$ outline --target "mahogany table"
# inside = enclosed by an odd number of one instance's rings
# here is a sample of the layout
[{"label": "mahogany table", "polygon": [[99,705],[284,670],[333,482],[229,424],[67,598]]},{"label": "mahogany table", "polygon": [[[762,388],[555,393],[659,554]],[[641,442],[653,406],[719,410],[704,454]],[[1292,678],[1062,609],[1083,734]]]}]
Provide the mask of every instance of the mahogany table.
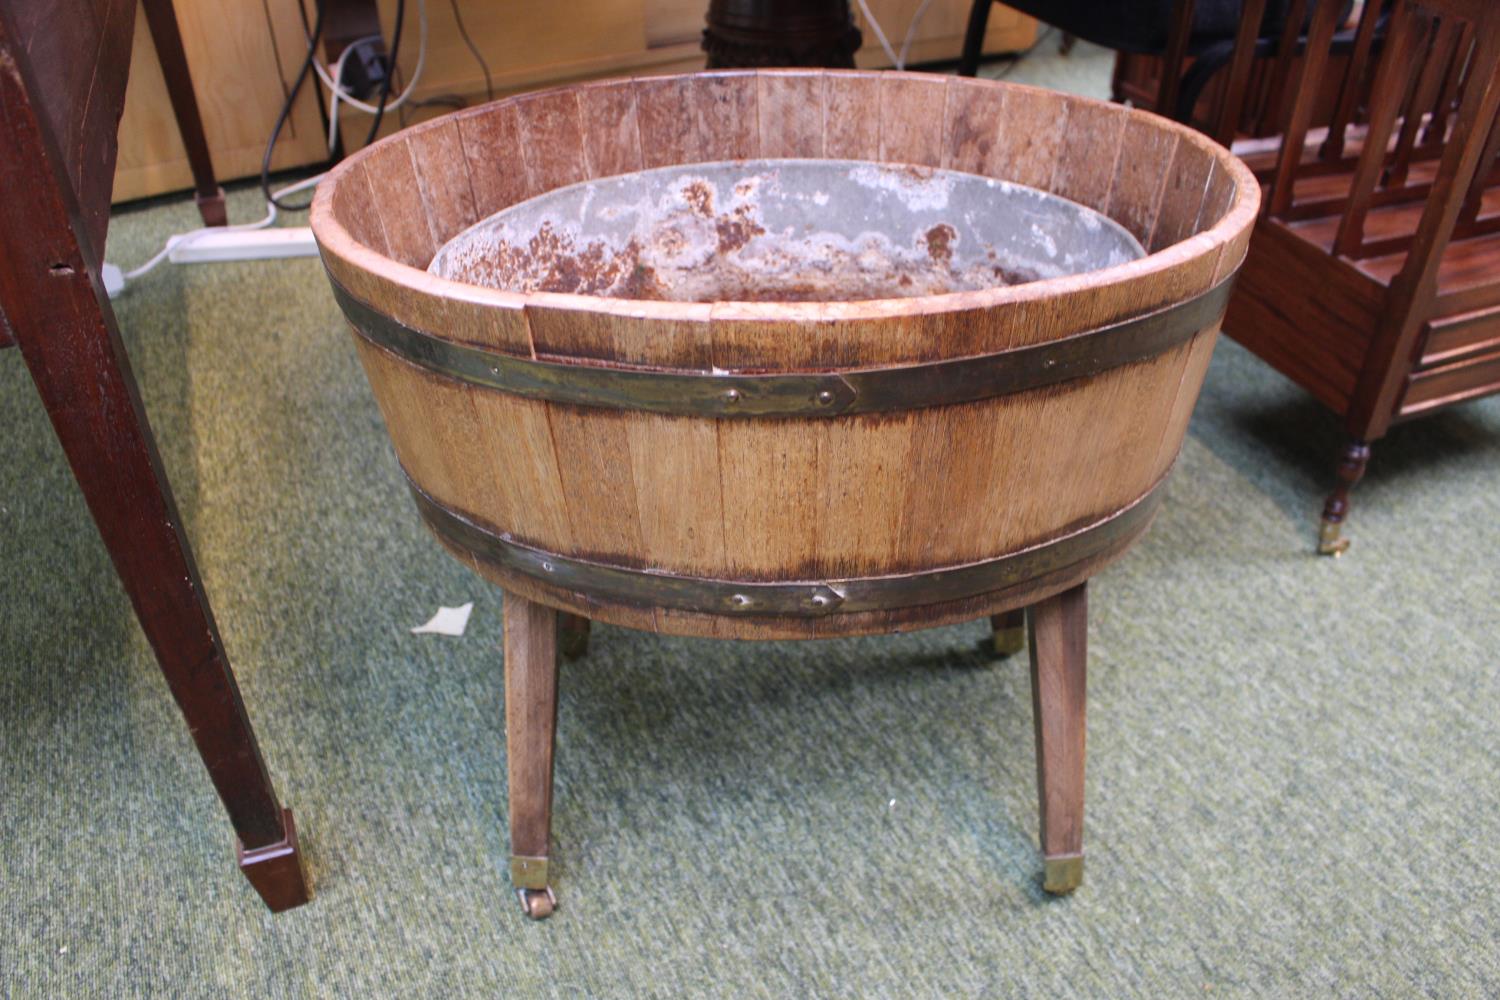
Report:
[{"label": "mahogany table", "polygon": [[[0,5],[0,192],[0,303],[0,347],[18,346],[109,553],[238,837],[238,865],[270,909],[279,911],[305,903],[310,896],[291,812],[278,801],[222,644],[160,460],[100,274],[135,16],[134,4],[91,0],[8,0]],[[147,16],[174,95],[173,106],[196,163],[200,210],[222,222],[222,196],[212,178],[185,63],[170,0],[145,0]]]}]

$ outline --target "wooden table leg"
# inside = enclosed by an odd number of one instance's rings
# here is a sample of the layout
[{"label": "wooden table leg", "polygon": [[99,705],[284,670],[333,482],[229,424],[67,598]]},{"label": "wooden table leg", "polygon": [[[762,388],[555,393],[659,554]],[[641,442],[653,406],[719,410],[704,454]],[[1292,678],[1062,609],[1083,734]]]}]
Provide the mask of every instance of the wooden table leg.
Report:
[{"label": "wooden table leg", "polygon": [[0,191],[26,192],[24,197],[6,198],[0,216],[0,299],[14,337],[122,583],[239,838],[241,869],[271,909],[281,910],[307,901],[309,892],[290,815],[278,802],[215,625],[98,272],[99,261],[74,192],[61,167],[61,158],[15,73],[0,73]]},{"label": "wooden table leg", "polygon": [[505,705],[511,848],[511,877],[527,917],[540,920],[552,914],[557,901],[548,881],[548,866],[557,703],[557,611],[506,591],[503,605]]},{"label": "wooden table leg", "polygon": [[1338,556],[1348,549],[1350,541],[1341,534],[1350,510],[1350,492],[1363,477],[1371,454],[1369,444],[1356,440],[1349,442],[1341,453],[1336,470],[1339,483],[1326,500],[1321,519],[1318,549],[1319,554]]},{"label": "wooden table leg", "polygon": [[311,898],[290,813],[279,804],[219,635],[117,334],[97,307],[88,313],[89,281],[82,273],[55,281],[56,321],[40,329],[17,326],[20,348],[117,571],[238,836],[239,867],[274,912],[302,904]]},{"label": "wooden table leg", "polygon": [[140,0],[144,11],[193,176],[195,189],[195,201],[206,226],[228,225],[224,191],[216,180],[178,24],[171,0]]},{"label": "wooden table leg", "polygon": [[1086,643],[1087,613],[1086,583],[1029,607],[1031,669],[1040,809],[1040,836],[1045,868],[1044,888],[1048,893],[1065,894],[1077,888],[1082,879],[1085,757]]},{"label": "wooden table leg", "polygon": [[1025,609],[1016,609],[1011,611],[993,615],[990,619],[993,635],[993,649],[996,656],[1005,657],[1021,651],[1026,646],[1025,631]]}]

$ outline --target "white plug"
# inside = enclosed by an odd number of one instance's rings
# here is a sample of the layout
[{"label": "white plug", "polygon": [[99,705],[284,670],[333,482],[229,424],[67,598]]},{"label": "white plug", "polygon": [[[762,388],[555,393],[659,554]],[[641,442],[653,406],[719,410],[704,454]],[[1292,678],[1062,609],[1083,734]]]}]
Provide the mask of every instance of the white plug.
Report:
[{"label": "white plug", "polygon": [[106,262],[101,266],[101,277],[107,294],[110,299],[116,298],[125,290],[126,282],[122,269],[116,265]]}]

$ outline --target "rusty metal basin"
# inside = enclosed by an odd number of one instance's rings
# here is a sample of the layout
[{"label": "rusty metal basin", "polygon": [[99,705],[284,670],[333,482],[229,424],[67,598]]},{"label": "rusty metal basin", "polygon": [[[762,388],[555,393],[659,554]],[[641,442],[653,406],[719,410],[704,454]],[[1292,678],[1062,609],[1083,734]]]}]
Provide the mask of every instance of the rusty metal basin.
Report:
[{"label": "rusty metal basin", "polygon": [[438,249],[427,270],[443,277],[512,292],[562,292],[618,298],[700,302],[733,301],[844,301],[900,298],[1011,285],[1106,268],[1145,256],[1140,243],[1123,226],[1101,213],[1065,198],[1005,180],[939,169],[861,161],[776,159],[679,165],[586,181],[520,202],[471,225]]}]

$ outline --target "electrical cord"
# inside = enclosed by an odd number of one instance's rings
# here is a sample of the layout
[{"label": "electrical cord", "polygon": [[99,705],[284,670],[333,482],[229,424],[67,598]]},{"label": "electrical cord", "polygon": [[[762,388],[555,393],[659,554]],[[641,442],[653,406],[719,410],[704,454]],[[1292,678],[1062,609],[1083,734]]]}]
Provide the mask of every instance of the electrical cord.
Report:
[{"label": "electrical cord", "polygon": [[481,67],[485,79],[486,87],[487,101],[494,101],[494,88],[490,68],[466,29],[462,16],[459,9],[458,0],[449,0],[460,36]]},{"label": "electrical cord", "polygon": [[140,266],[122,273],[122,280],[127,283],[138,279],[154,269],[169,257],[170,253],[207,234],[265,229],[273,225],[278,217],[277,198],[315,186],[326,174],[320,173],[314,176],[279,189],[267,201],[267,214],[261,219],[251,223],[226,226],[198,228],[172,237],[162,249]]},{"label": "electrical cord", "polygon": [[882,48],[890,60],[898,69],[902,68],[895,51],[891,46],[878,21],[874,17],[868,6],[866,0],[858,0],[858,4],[866,20],[874,31]]},{"label": "electrical cord", "polygon": [[[399,56],[405,20],[405,0],[397,0],[394,31],[387,62],[387,69],[382,84],[379,101],[364,143],[367,147],[376,138],[385,113]],[[425,0],[419,0],[423,5],[423,44],[417,72],[420,72],[421,58],[425,58]],[[401,96],[405,98],[410,92],[410,84]],[[414,72],[413,83],[417,77]]]},{"label": "electrical cord", "polygon": [[321,36],[324,22],[324,8],[321,0],[315,0],[315,15],[313,27],[309,34],[306,56],[291,88],[284,101],[269,137],[263,158],[260,178],[261,188],[272,210],[302,211],[310,207],[311,201],[301,205],[290,205],[280,202],[270,186],[271,163],[275,145],[283,128],[290,116],[296,99],[316,60],[316,47]]},{"label": "electrical cord", "polygon": [[865,0],[857,0],[860,9],[866,21],[873,30],[883,50],[895,69],[903,71],[919,24],[929,7],[932,0],[923,0],[910,22],[899,53],[892,47],[880,24],[874,16]]},{"label": "electrical cord", "polygon": [[896,64],[898,70],[905,69],[911,46],[915,37],[917,27],[933,0],[923,0],[910,23],[899,54],[899,59]]},{"label": "electrical cord", "polygon": [[[330,155],[334,154],[337,144],[339,126],[338,109],[340,98],[340,89],[332,89],[330,93],[330,99],[328,115],[329,128],[328,139],[328,147]],[[377,34],[363,37],[348,43],[340,54],[333,71],[334,78],[341,86],[347,59],[360,46],[367,43],[381,41],[381,36]]]},{"label": "electrical cord", "polygon": [[[428,20],[426,0],[417,0],[419,39],[418,59],[410,79],[400,95],[386,104],[386,110],[391,110],[406,103],[415,89],[424,67],[428,44]],[[328,69],[319,61],[314,59],[313,68],[326,87],[338,94],[341,103],[369,114],[376,114],[379,107],[359,99],[336,82]],[[397,35],[393,36],[392,49],[396,48],[396,40],[399,35],[402,15],[398,5]],[[394,50],[389,65],[395,66]]]},{"label": "electrical cord", "polygon": [[[304,31],[304,36],[311,36],[311,27],[308,17],[305,3],[299,1],[296,6]],[[314,92],[320,117],[326,121],[328,117],[328,108],[324,100],[321,90],[315,87]],[[278,66],[280,63],[280,54],[273,35],[271,41],[272,47]],[[332,159],[342,158],[342,151],[330,155]]]}]

